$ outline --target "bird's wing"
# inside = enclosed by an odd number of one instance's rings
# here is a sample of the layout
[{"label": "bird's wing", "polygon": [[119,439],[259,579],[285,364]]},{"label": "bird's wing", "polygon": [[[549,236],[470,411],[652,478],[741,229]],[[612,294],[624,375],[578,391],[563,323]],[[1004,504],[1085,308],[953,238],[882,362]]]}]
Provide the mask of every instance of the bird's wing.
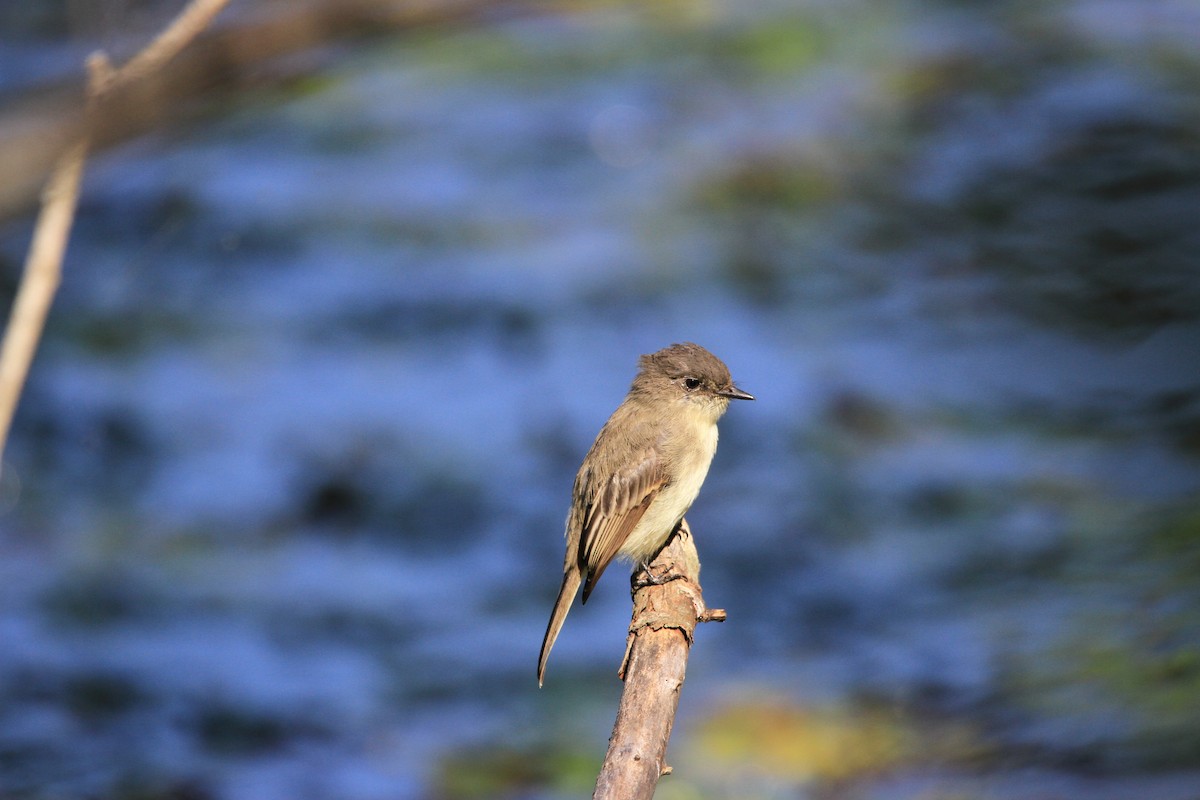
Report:
[{"label": "bird's wing", "polygon": [[616,555],[667,481],[665,471],[656,448],[648,448],[630,467],[613,475],[600,486],[590,487],[592,499],[586,508],[582,526],[580,559],[588,574],[582,598],[585,603],[595,584]]}]

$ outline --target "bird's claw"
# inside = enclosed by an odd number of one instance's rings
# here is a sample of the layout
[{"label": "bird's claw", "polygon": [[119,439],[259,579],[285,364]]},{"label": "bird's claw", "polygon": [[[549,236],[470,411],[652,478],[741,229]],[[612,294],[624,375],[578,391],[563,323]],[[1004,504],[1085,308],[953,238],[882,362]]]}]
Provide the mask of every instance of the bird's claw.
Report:
[{"label": "bird's claw", "polygon": [[631,579],[631,583],[634,590],[645,588],[649,586],[659,586],[672,581],[686,578],[687,576],[676,572],[672,572],[669,568],[665,569],[661,574],[656,575],[651,569],[649,565],[643,565],[641,570],[635,572]]}]

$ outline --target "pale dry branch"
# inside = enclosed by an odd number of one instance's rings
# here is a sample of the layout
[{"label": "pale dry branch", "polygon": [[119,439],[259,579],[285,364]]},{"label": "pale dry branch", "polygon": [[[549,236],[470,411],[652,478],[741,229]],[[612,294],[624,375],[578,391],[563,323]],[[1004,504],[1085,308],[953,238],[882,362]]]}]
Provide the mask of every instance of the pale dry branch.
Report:
[{"label": "pale dry branch", "polygon": [[[533,4],[516,0],[257,0],[243,3],[235,23],[206,29],[179,52],[176,34],[169,37],[171,60],[162,62],[166,44],[144,61],[137,57],[120,70],[123,77],[105,89],[104,103],[85,116],[82,87],[56,80],[8,93],[0,120],[0,219],[27,211],[34,204],[59,156],[87,130],[92,153],[203,112],[204,106],[245,91],[277,87],[321,69],[323,64],[340,56],[333,44],[427,28],[453,28],[549,13],[568,13],[577,9],[562,0]],[[176,30],[189,29],[193,23],[183,21]]]},{"label": "pale dry branch", "polygon": [[105,91],[122,83],[135,81],[157,70],[176,55],[203,31],[223,8],[228,4],[229,0],[192,0],[159,35],[134,56],[120,69],[112,73],[107,81],[99,85],[93,85],[93,90]]},{"label": "pale dry branch", "polygon": [[664,760],[686,671],[688,656],[697,622],[725,620],[725,611],[705,607],[698,579],[700,564],[689,528],[685,520],[647,569],[654,580],[646,580],[645,570],[634,573],[634,607],[621,674],[625,685],[609,747],[592,797],[599,800],[647,800],[653,796],[658,779],[672,770]]},{"label": "pale dry branch", "polygon": [[[91,140],[90,126],[86,124],[77,138],[57,159],[46,185],[24,269],[0,350],[0,465],[14,415],[55,294],[61,281],[62,265],[77,205],[82,174]],[[105,94],[117,86],[130,84],[157,69],[190,42],[229,1],[225,0],[192,0],[163,32],[119,70],[114,70],[102,52],[88,58],[88,116],[93,117],[104,101]]]},{"label": "pale dry branch", "polygon": [[71,227],[87,150],[87,141],[79,141],[62,154],[53,171],[43,193],[41,209],[26,260],[23,277],[14,300],[13,307],[0,351],[0,455],[3,449],[16,407],[52,301],[61,279],[61,266]]}]

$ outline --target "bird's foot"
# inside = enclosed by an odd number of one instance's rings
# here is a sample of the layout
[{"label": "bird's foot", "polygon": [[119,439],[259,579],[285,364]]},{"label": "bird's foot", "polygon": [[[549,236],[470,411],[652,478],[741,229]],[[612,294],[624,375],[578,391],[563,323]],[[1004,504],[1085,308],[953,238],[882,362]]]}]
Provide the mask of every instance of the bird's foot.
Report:
[{"label": "bird's foot", "polygon": [[640,569],[634,573],[631,579],[631,584],[634,591],[651,586],[660,586],[671,581],[688,578],[683,574],[672,571],[670,567],[663,567],[660,572],[656,574],[650,565],[643,563]]}]

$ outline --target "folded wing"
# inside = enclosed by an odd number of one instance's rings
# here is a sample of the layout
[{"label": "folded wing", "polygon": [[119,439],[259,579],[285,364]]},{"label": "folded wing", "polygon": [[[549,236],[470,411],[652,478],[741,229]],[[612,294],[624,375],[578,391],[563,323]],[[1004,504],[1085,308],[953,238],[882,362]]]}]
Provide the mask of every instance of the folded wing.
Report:
[{"label": "folded wing", "polygon": [[619,551],[666,483],[665,471],[655,448],[649,448],[628,468],[612,476],[602,486],[586,487],[584,491],[593,495],[593,501],[588,504],[582,525],[581,558],[587,573],[582,602],[586,602],[595,584]]}]

